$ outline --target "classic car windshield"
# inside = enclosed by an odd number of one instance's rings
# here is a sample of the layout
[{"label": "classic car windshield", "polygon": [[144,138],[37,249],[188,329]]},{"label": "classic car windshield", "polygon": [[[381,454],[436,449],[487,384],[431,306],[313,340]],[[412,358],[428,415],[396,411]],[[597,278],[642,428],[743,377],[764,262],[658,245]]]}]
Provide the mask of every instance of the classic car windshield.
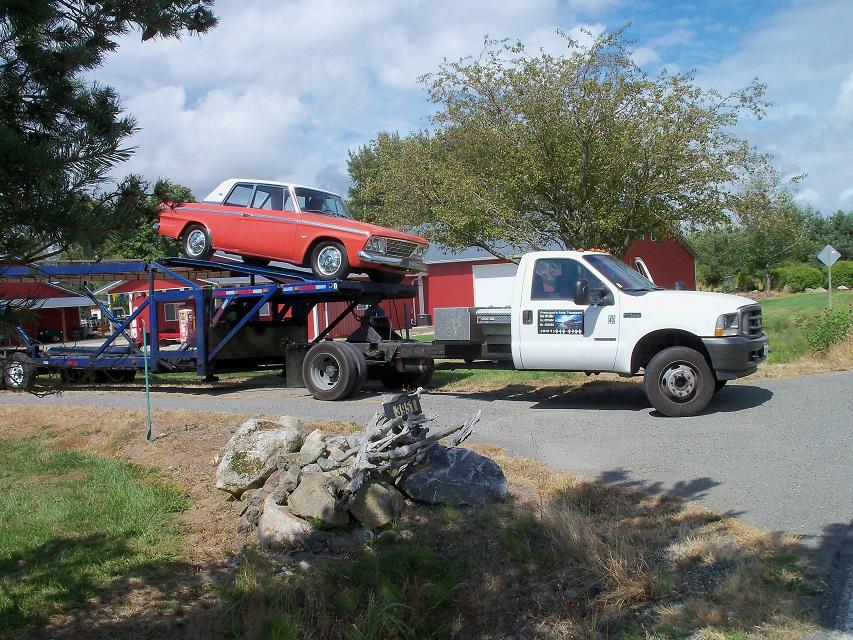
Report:
[{"label": "classic car windshield", "polygon": [[620,260],[610,255],[599,254],[583,255],[584,260],[592,265],[609,280],[621,290],[631,292],[648,291],[661,289],[643,276]]},{"label": "classic car windshield", "polygon": [[301,211],[329,214],[348,218],[352,217],[346,208],[341,198],[333,194],[303,187],[293,188]]}]

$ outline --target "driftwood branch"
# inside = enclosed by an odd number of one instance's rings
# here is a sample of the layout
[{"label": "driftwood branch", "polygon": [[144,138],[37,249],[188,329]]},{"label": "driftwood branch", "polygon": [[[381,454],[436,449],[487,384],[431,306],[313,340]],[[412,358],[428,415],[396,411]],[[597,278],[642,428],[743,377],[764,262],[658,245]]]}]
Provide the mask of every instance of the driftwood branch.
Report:
[{"label": "driftwood branch", "polygon": [[[338,504],[348,504],[371,476],[422,462],[430,448],[447,438],[449,447],[458,446],[472,435],[481,415],[479,410],[476,415],[461,424],[433,429],[427,425],[435,420],[423,414],[414,414],[401,418],[387,419],[383,413],[377,411],[362,434],[359,446],[348,450],[337,457],[328,469],[336,469],[350,481],[336,496]],[[418,389],[415,395],[420,395],[423,389]]]}]

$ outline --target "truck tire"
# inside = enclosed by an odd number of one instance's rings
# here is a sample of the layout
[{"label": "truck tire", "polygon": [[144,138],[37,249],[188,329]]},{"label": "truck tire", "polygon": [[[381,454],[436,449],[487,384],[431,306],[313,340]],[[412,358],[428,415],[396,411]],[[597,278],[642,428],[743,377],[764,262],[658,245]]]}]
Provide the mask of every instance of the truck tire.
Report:
[{"label": "truck tire", "polygon": [[188,258],[203,260],[207,259],[212,255],[214,251],[209,233],[205,227],[199,224],[191,224],[186,227],[181,237],[181,254]]},{"label": "truck tire", "polygon": [[24,391],[29,389],[33,386],[36,376],[36,367],[29,363],[25,354],[21,353],[14,353],[4,365],[3,370],[3,380],[7,389],[13,390]]},{"label": "truck tire", "polygon": [[309,265],[315,277],[321,280],[331,280],[346,279],[350,272],[348,258],[345,247],[339,242],[329,240],[320,242],[312,249],[309,260]]},{"label": "truck tire", "polygon": [[305,357],[302,368],[304,384],[314,398],[320,400],[333,401],[343,399],[350,394],[358,378],[358,373],[354,355],[346,344],[332,341],[325,341],[314,345],[308,352]]},{"label": "truck tire", "polygon": [[696,415],[706,407],[714,394],[715,386],[715,377],[702,353],[687,347],[670,347],[656,354],[645,368],[644,385],[647,397],[656,410],[669,417],[682,417]]},{"label": "truck tire", "polygon": [[717,393],[723,389],[727,382],[727,380],[716,380],[715,384],[714,393]]},{"label": "truck tire", "polygon": [[349,349],[353,357],[353,362],[356,368],[357,375],[353,387],[350,391],[348,397],[356,396],[363,388],[366,382],[368,374],[368,365],[363,351],[353,344],[345,342],[341,342],[345,347]]}]

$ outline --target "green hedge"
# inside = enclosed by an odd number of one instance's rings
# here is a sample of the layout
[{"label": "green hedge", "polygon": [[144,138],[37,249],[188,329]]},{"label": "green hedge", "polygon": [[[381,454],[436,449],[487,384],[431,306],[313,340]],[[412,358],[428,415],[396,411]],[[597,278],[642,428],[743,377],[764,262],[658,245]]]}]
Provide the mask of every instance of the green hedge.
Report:
[{"label": "green hedge", "polygon": [[[833,287],[844,285],[849,287],[853,287],[853,260],[839,260],[832,266],[832,281]],[[824,266],[822,270],[824,278],[824,286],[826,286],[828,269]]]},{"label": "green hedge", "polygon": [[[825,279],[820,269],[804,264],[795,264],[779,267],[773,270],[771,275],[774,288],[780,290],[787,286],[791,292],[800,292],[808,288],[816,288],[821,286],[825,286]],[[835,276],[835,268],[833,269],[833,276]],[[835,286],[835,277],[833,277],[833,283]]]}]

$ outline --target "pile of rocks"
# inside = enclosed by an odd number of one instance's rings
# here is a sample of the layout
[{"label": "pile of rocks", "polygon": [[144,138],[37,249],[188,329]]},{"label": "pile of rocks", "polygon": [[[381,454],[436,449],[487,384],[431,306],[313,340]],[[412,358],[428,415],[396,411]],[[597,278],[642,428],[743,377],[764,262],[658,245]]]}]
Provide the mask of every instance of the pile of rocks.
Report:
[{"label": "pile of rocks", "polygon": [[[408,499],[428,504],[481,505],[506,499],[507,485],[503,472],[494,461],[471,450],[430,443],[409,464],[391,469],[375,469],[356,483],[352,483],[353,469],[342,461],[354,458],[354,450],[366,450],[365,442],[371,431],[350,435],[328,434],[318,429],[309,432],[298,418],[285,416],[277,420],[249,419],[240,426],[229,441],[216,473],[216,487],[231,494],[241,516],[239,530],[244,533],[256,532],[260,545],[289,551],[303,548],[315,552],[348,550],[356,547],[398,518]],[[354,494],[348,494],[354,484],[358,486]]]}]

